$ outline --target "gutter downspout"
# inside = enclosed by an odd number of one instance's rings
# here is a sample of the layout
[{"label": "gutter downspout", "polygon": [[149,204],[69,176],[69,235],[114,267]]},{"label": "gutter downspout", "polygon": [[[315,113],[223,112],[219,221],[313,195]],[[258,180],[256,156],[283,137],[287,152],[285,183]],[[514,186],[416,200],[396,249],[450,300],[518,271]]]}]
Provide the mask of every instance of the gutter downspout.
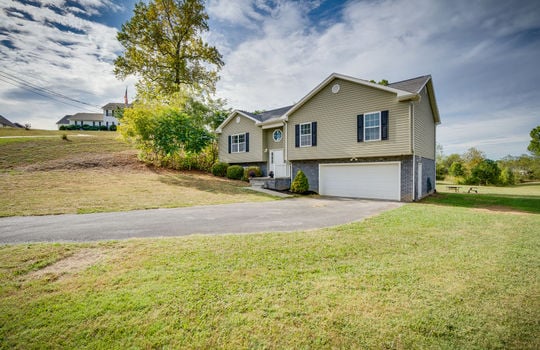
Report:
[{"label": "gutter downspout", "polygon": [[411,125],[412,129],[411,134],[411,149],[413,157],[412,172],[412,181],[413,197],[413,201],[415,201],[416,193],[417,192],[415,187],[416,185],[416,177],[415,144],[415,133],[414,112],[414,103],[412,100],[410,103],[409,115],[410,114]]},{"label": "gutter downspout", "polygon": [[290,165],[288,159],[288,123],[286,119],[284,121],[284,154],[285,160],[287,167],[287,172],[289,173],[289,177],[291,176]]}]

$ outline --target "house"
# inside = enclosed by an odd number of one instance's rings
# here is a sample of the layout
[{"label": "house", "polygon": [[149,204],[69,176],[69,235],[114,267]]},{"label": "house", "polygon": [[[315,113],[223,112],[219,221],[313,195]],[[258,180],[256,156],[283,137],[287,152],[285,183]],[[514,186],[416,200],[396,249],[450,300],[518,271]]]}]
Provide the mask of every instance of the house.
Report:
[{"label": "house", "polygon": [[[108,128],[113,125],[121,125],[117,118],[118,110],[125,108],[127,104],[121,103],[108,103],[102,107],[103,113],[78,113],[71,115],[66,115],[56,123],[59,128],[63,125],[65,126],[72,125],[77,125],[81,126],[86,125],[95,127],[99,127],[104,126]],[[130,107],[129,103],[127,106]]]},{"label": "house", "polygon": [[266,176],[272,171],[275,177],[293,178],[298,170],[302,170],[309,180],[310,190],[322,195],[407,201],[418,200],[435,190],[435,162],[436,126],[441,123],[431,76],[427,75],[390,84],[386,86],[340,74],[333,73],[294,105],[255,114],[239,110],[233,111],[216,131],[219,135],[219,161],[245,166],[258,165]]},{"label": "house", "polygon": [[9,127],[10,128],[17,128],[17,126],[15,125],[7,119],[1,115],[0,116],[0,127],[5,128]]}]

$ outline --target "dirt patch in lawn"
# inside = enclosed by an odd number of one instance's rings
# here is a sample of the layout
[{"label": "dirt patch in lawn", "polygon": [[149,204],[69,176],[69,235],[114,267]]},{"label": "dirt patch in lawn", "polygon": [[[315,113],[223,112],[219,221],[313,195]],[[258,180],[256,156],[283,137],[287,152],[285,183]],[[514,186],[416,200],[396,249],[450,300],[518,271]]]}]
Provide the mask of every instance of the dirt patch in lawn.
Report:
[{"label": "dirt patch in lawn", "polygon": [[146,165],[137,159],[137,150],[129,150],[121,152],[100,154],[88,154],[53,160],[34,164],[23,167],[19,170],[28,171],[40,171],[63,170],[91,169],[94,168],[104,168],[108,169],[113,168],[124,168],[136,170],[145,169]]},{"label": "dirt patch in lawn", "polygon": [[483,212],[490,212],[505,213],[517,215],[527,215],[532,214],[524,211],[522,211],[516,210],[512,208],[504,206],[492,205],[494,206],[486,206],[481,208],[477,208],[473,209],[476,211]]},{"label": "dirt patch in lawn", "polygon": [[39,270],[30,273],[27,277],[30,279],[34,279],[41,278],[45,276],[54,276],[56,280],[62,277],[62,276],[69,275],[79,272],[105,259],[108,254],[108,251],[103,249],[85,249],[80,251],[79,251],[72,255],[56,262]]}]

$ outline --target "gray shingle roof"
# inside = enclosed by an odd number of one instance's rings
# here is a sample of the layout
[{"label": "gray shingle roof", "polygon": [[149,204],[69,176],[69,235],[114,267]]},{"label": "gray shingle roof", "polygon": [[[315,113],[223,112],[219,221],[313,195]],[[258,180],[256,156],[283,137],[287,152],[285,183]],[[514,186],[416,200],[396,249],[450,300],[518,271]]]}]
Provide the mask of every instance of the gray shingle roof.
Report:
[{"label": "gray shingle roof", "polygon": [[283,107],[267,111],[266,111],[256,114],[244,111],[240,111],[243,113],[261,122],[265,122],[272,119],[276,119],[284,115],[289,109],[293,107],[293,105]]},{"label": "gray shingle roof", "polygon": [[397,82],[392,83],[388,85],[390,87],[406,91],[413,93],[419,93],[420,91],[425,85],[431,77],[430,75],[424,75],[426,76],[422,76]]},{"label": "gray shingle roof", "polygon": [[[108,103],[102,107],[102,109],[107,110],[114,110],[118,108],[124,108],[127,106],[123,103],[110,102],[112,103]],[[129,107],[131,107],[131,104],[126,105]]]},{"label": "gray shingle roof", "polygon": [[0,124],[3,125],[10,127],[16,127],[15,125],[4,117],[0,115]]},{"label": "gray shingle roof", "polygon": [[76,113],[69,118],[69,120],[86,121],[103,121],[103,114],[99,113]]},{"label": "gray shingle roof", "polygon": [[62,125],[69,124],[69,118],[73,116],[71,115],[66,115],[57,122],[55,123],[58,125]]}]

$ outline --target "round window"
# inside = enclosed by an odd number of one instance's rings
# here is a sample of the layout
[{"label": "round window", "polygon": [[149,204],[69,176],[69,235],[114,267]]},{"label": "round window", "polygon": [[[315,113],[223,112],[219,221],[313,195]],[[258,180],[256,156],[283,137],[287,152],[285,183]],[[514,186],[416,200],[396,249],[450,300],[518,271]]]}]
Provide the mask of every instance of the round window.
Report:
[{"label": "round window", "polygon": [[273,139],[276,143],[277,142],[281,141],[282,137],[282,131],[278,129],[273,132]]}]

